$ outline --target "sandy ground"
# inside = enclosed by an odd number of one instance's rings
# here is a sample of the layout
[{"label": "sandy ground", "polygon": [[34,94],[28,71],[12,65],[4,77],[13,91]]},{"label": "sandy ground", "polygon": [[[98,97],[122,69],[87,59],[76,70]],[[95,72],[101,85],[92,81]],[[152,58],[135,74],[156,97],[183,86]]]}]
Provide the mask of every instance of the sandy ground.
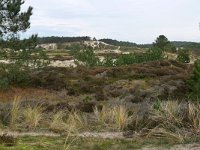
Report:
[{"label": "sandy ground", "polygon": [[0,135],[4,135],[5,134],[9,136],[19,137],[30,136],[39,136],[54,137],[59,137],[60,135],[61,134],[57,134],[49,132],[43,132],[45,133],[41,132],[20,132],[6,131],[2,131],[1,130]]},{"label": "sandy ground", "polygon": [[159,147],[155,147],[150,145],[151,146],[147,146],[141,149],[142,150],[200,150],[200,144],[195,143],[193,144],[188,144],[180,145],[176,145],[170,148]]},{"label": "sandy ground", "polygon": [[77,135],[78,137],[87,138],[87,137],[91,138],[95,138],[110,139],[124,139],[123,133],[121,132],[114,132],[116,133],[108,132],[104,132],[100,133],[94,132],[83,132],[85,133],[81,133]]},{"label": "sandy ground", "polygon": [[76,67],[76,65],[74,61],[75,60],[66,60],[62,61],[58,60],[56,61],[52,61],[50,64],[50,66],[57,67]]},{"label": "sandy ground", "polygon": [[[109,139],[130,140],[133,138],[126,138],[124,137],[122,132],[114,132],[116,133],[108,132],[101,133],[89,132],[84,132],[86,133],[82,133],[77,136],[79,137],[86,138],[90,137],[88,138],[92,138]],[[182,144],[173,146],[170,148],[165,148],[161,146],[160,147],[156,147],[153,145],[149,145],[142,148],[141,150],[200,150],[200,144],[196,143],[192,144]]]},{"label": "sandy ground", "polygon": [[5,63],[6,64],[11,63],[7,60],[0,60],[0,63]]}]

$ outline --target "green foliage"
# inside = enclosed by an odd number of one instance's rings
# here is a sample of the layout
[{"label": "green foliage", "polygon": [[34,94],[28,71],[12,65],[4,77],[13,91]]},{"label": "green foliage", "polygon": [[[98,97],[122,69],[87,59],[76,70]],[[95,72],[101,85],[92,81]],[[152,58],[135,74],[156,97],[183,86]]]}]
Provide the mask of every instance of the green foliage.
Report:
[{"label": "green foliage", "polygon": [[30,23],[29,21],[32,14],[32,12],[33,8],[31,7],[30,6],[26,12],[21,12],[21,5],[26,1],[22,0],[1,0],[0,3],[0,22],[1,26],[0,31],[0,35],[5,37],[5,34],[7,38],[17,38],[17,36],[13,36],[20,31],[24,32],[25,31],[30,27]]},{"label": "green foliage", "polygon": [[130,64],[139,63],[138,60],[140,59],[140,55],[134,54],[124,54],[120,56],[116,59],[115,64],[118,66],[122,65],[126,65]]},{"label": "green foliage", "polygon": [[0,84],[0,89],[7,89],[9,86],[9,82],[7,77],[2,77],[1,75],[0,79],[1,77]]},{"label": "green foliage", "polygon": [[177,60],[182,63],[189,63],[190,61],[190,59],[189,50],[185,49],[182,49],[178,50],[178,53]]},{"label": "green foliage", "polygon": [[75,52],[74,55],[75,60],[76,64],[80,65],[80,63],[82,63],[87,66],[90,67],[99,66],[101,64],[100,59],[96,56],[95,55],[94,50],[91,48],[86,48],[88,49],[77,51]]},{"label": "green foliage", "polygon": [[172,52],[176,52],[176,48],[164,35],[160,35],[159,38],[158,36],[156,40],[154,44],[153,42],[153,47],[156,47],[164,51]]},{"label": "green foliage", "polygon": [[151,61],[160,60],[164,59],[164,54],[162,50],[158,48],[151,48],[148,52],[144,54],[144,56],[145,60],[143,61]]},{"label": "green foliage", "polygon": [[187,81],[190,91],[190,96],[195,99],[199,99],[200,97],[200,91],[199,93],[200,89],[200,60],[197,60],[196,62],[195,60],[193,72],[191,79]]},{"label": "green foliage", "polygon": [[163,103],[159,100],[158,100],[154,102],[153,105],[153,109],[158,110],[162,109],[161,108],[161,103]]},{"label": "green foliage", "polygon": [[155,47],[150,49],[146,53],[138,54],[123,54],[116,58],[117,59],[112,59],[114,58],[108,56],[102,61],[98,58],[100,57],[95,56],[94,50],[91,48],[79,51],[74,51],[74,58],[76,59],[76,63],[79,65],[82,63],[87,66],[89,67],[100,66],[110,67],[117,66],[133,64],[146,62],[151,61],[161,60],[164,59],[164,55],[162,50],[158,48]]},{"label": "green foliage", "polygon": [[156,41],[155,42],[154,44],[153,42],[153,46],[157,47],[163,50],[164,50],[167,45],[170,44],[170,43],[167,38],[163,35],[159,35],[161,36],[157,37]]},{"label": "green foliage", "polygon": [[62,37],[53,36],[49,37],[39,37],[38,39],[40,44],[54,43],[58,43],[73,42],[77,42],[90,41],[91,39],[92,38],[88,36],[78,37]]},{"label": "green foliage", "polygon": [[28,72],[33,68],[38,68],[46,66],[49,62],[47,56],[45,52],[39,49],[35,49],[38,42],[37,35],[32,35],[30,38],[21,40],[19,34],[21,32],[25,32],[30,26],[30,17],[32,14],[33,7],[29,7],[26,12],[21,12],[21,7],[25,1],[23,0],[2,0],[0,3],[0,60],[7,60],[8,64],[0,63],[0,88],[6,88],[10,85],[20,85],[25,84],[29,77]]},{"label": "green foliage", "polygon": [[139,63],[141,63],[151,61],[161,60],[164,59],[164,55],[162,50],[158,48],[154,47],[155,48],[151,48],[148,52],[141,54],[125,54],[118,57],[120,58],[117,58],[115,63],[117,66],[124,65]]},{"label": "green foliage", "polygon": [[128,42],[120,41],[109,39],[101,39],[100,41],[104,42],[108,44],[115,45],[113,46],[118,46],[131,47],[137,47],[137,44],[135,43]]},{"label": "green foliage", "polygon": [[68,44],[65,48],[66,50],[70,50],[70,53],[73,55],[78,52],[85,49],[89,48],[91,48],[87,46],[82,43],[74,43],[69,45]]},{"label": "green foliage", "polygon": [[22,65],[16,64],[6,64],[0,63],[0,79],[1,77],[0,84],[0,89],[5,89],[9,87],[11,85],[16,85],[21,86],[19,85],[24,85],[28,82],[29,78],[28,71],[23,69],[21,66]]},{"label": "green foliage", "polygon": [[92,97],[88,96],[86,96],[83,100],[84,103],[88,103],[92,101]]},{"label": "green foliage", "polygon": [[106,67],[111,67],[115,65],[114,61],[112,57],[106,56],[104,60],[102,61],[102,65]]}]

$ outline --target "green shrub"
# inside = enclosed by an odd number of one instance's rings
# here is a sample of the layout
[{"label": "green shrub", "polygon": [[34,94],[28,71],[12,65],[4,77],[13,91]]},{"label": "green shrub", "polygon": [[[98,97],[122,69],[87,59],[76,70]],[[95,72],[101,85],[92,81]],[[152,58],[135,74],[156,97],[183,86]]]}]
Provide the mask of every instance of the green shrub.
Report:
[{"label": "green shrub", "polygon": [[178,52],[177,60],[182,63],[189,63],[190,62],[190,58],[189,51],[186,49],[180,49]]},{"label": "green shrub", "polygon": [[29,80],[28,70],[24,70],[20,65],[16,64],[0,64],[0,89],[5,89],[9,87],[11,85],[23,85],[27,84],[27,83]]},{"label": "green shrub", "polygon": [[0,84],[0,89],[7,89],[9,86],[9,81],[7,77],[1,77]]},{"label": "green shrub", "polygon": [[153,47],[161,49],[163,51],[170,52],[174,52],[172,53],[176,52],[176,47],[167,39],[168,38],[163,35],[159,35],[159,37],[157,37],[157,38],[153,44]]},{"label": "green shrub", "polygon": [[126,54],[122,55],[117,58],[115,63],[116,63],[117,66],[124,65],[133,64],[146,62],[151,61],[161,60],[164,59],[164,55],[162,50],[158,48],[154,47],[155,48],[148,49],[150,50],[145,53],[139,54]]},{"label": "green shrub", "polygon": [[159,48],[153,47],[155,48],[152,48],[146,53],[144,55],[145,60],[143,60],[147,62],[148,61],[152,61],[161,60],[165,58],[164,55],[163,51]]},{"label": "green shrub", "polygon": [[79,51],[78,50],[75,54],[74,52],[74,56],[76,64],[78,64],[78,66],[81,62],[85,65],[89,67],[92,67],[101,65],[100,59],[96,56],[95,55],[94,50],[91,48],[87,48],[87,49]]},{"label": "green shrub", "polygon": [[104,60],[102,62],[102,66],[108,67],[112,67],[115,66],[115,63],[112,57],[106,56]]},{"label": "green shrub", "polygon": [[200,60],[197,60],[196,62],[195,60],[194,67],[192,76],[189,81],[188,79],[188,81],[187,83],[188,83],[190,91],[190,96],[195,99],[199,99],[200,95],[200,91],[199,93],[200,89]]},{"label": "green shrub", "polygon": [[19,0],[15,1],[0,1],[1,11],[1,15],[0,20],[1,24],[0,31],[0,60],[8,60],[10,64],[0,64],[0,77],[1,83],[0,87],[4,88],[10,85],[17,84],[15,85],[23,84],[28,80],[27,72],[31,69],[36,68],[40,68],[46,66],[49,62],[45,52],[40,49],[36,49],[38,44],[38,40],[37,35],[33,35],[29,38],[25,39],[20,38],[21,33],[25,32],[26,30],[30,28],[30,16],[31,18],[33,7],[28,7],[27,11],[21,11],[22,7],[22,4],[24,4],[24,0]]},{"label": "green shrub", "polygon": [[150,49],[145,53],[142,53],[138,54],[134,53],[128,54],[123,54],[118,57],[115,59],[112,58],[107,56],[102,62],[97,56],[96,57],[94,51],[92,48],[88,48],[84,50],[79,51],[77,50],[76,52],[74,51],[73,55],[78,65],[82,63],[81,62],[85,65],[91,67],[98,66],[102,66],[109,67],[125,65],[141,63],[151,61],[161,60],[164,59],[164,54],[162,50],[158,48],[155,47]]}]

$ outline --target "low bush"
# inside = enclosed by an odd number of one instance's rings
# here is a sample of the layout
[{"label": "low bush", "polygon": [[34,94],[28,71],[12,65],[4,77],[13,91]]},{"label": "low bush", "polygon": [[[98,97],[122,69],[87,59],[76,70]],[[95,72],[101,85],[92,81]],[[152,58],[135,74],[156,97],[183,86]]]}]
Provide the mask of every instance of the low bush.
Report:
[{"label": "low bush", "polygon": [[182,63],[189,63],[190,61],[190,55],[188,50],[186,49],[181,49],[179,50],[178,51],[177,60]]},{"label": "low bush", "polygon": [[100,63],[100,59],[96,56],[95,55],[93,48],[86,48],[88,49],[77,51],[78,52],[74,53],[74,56],[76,64],[80,65],[81,63],[89,67],[99,66],[101,62]]},{"label": "low bush", "polygon": [[187,81],[190,91],[189,96],[194,100],[199,100],[200,96],[200,91],[199,93],[200,89],[200,60],[196,60],[198,61],[195,61],[192,75],[190,79],[188,81],[188,83]]},{"label": "low bush", "polygon": [[20,65],[16,64],[5,64],[1,63],[0,66],[0,77],[1,79],[0,84],[0,88],[2,89],[6,89],[10,86],[13,85],[22,86],[28,84],[29,76],[28,72],[29,72],[28,70],[24,70]]},{"label": "low bush", "polygon": [[88,48],[84,50],[77,51],[76,54],[74,51],[73,55],[76,60],[76,62],[78,65],[82,64],[90,67],[99,66],[111,67],[125,65],[141,63],[151,61],[161,60],[164,59],[164,54],[162,50],[158,48],[154,47],[150,49],[147,52],[139,54],[122,54],[120,55],[116,58],[115,59],[111,57],[107,56],[103,59],[105,60],[100,60],[100,58],[95,55],[94,50],[93,48]]},{"label": "low bush", "polygon": [[125,65],[133,64],[142,63],[150,61],[155,61],[164,59],[164,54],[162,50],[158,48],[153,48],[149,49],[146,53],[138,54],[125,54],[118,57],[115,62],[116,66]]}]

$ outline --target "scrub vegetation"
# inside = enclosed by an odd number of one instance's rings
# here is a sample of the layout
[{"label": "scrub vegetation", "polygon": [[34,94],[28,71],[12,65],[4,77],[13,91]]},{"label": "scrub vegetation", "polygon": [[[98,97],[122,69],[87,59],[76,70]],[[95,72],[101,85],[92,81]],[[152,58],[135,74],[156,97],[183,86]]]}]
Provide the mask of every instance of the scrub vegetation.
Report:
[{"label": "scrub vegetation", "polygon": [[[0,102],[0,129],[2,132],[0,135],[0,149],[70,149],[124,149],[157,148],[166,149],[175,145],[194,143],[199,143],[200,119],[200,103],[199,99],[200,81],[200,64],[198,50],[198,43],[182,42],[171,42],[163,35],[158,36],[154,43],[146,45],[139,45],[135,43],[119,41],[110,39],[97,40],[96,38],[84,37],[44,37],[38,38],[36,34],[27,39],[21,39],[19,33],[24,32],[30,27],[30,19],[33,8],[29,7],[26,11],[22,12],[21,7],[24,2],[23,0],[2,0],[0,4]],[[55,63],[61,65],[68,61],[74,64],[62,67],[51,64]]]}]

